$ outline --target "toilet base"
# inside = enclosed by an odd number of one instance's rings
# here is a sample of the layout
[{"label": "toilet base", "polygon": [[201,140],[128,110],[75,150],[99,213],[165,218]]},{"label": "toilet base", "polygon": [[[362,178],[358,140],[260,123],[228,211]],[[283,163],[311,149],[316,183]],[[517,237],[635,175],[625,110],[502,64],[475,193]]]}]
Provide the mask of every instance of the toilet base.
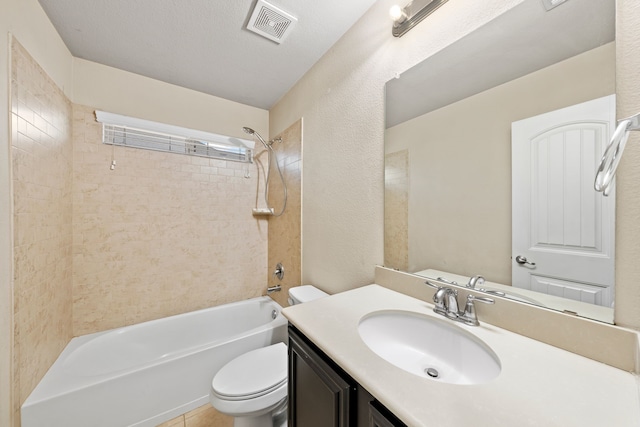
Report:
[{"label": "toilet base", "polygon": [[283,401],[274,409],[264,414],[251,417],[235,417],[233,427],[287,427],[287,400],[283,398]]},{"label": "toilet base", "polygon": [[274,427],[272,413],[268,413],[259,416],[253,417],[238,417],[234,418],[234,427]]}]

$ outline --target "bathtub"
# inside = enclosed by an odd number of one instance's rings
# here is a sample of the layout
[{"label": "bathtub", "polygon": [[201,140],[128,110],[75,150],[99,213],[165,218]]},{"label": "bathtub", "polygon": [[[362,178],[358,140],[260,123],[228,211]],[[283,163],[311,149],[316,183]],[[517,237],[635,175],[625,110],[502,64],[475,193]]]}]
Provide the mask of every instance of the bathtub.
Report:
[{"label": "bathtub", "polygon": [[227,362],[245,352],[279,342],[287,342],[287,323],[281,313],[281,307],[269,297],[261,297],[84,336],[73,338],[21,407],[22,427],[117,427],[121,426],[152,427],[208,403],[210,386],[214,374]]}]

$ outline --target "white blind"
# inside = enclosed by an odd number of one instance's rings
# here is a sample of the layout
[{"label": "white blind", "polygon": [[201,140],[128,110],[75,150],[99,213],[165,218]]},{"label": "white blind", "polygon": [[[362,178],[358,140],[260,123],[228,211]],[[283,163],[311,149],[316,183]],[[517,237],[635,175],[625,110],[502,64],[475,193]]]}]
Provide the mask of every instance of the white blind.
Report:
[{"label": "white blind", "polygon": [[[107,144],[182,154],[242,162],[252,163],[252,149],[248,146],[253,142],[225,136],[142,120],[96,111],[97,120],[103,123],[103,143]],[[138,126],[133,126],[128,123],[132,123]]]}]

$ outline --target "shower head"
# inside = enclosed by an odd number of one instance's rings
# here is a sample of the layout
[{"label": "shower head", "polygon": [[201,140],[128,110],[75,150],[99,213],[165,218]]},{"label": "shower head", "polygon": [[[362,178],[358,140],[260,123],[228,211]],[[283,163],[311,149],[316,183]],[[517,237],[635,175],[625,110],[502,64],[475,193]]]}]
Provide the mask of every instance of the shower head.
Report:
[{"label": "shower head", "polygon": [[251,128],[247,127],[243,127],[243,131],[248,134],[249,134],[258,138],[260,142],[264,145],[266,149],[269,149],[270,148],[268,143],[261,137],[261,135]]}]

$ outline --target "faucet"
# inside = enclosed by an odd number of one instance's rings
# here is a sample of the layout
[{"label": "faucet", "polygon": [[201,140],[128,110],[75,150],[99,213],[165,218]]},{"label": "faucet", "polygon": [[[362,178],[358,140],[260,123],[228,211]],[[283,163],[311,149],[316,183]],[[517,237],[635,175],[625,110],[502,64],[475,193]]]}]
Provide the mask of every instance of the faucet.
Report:
[{"label": "faucet", "polygon": [[437,288],[437,290],[433,297],[434,305],[435,303],[434,311],[436,313],[452,319],[458,318],[459,313],[457,299],[457,291],[447,287],[439,287],[427,282],[428,284]]},{"label": "faucet", "polygon": [[476,276],[471,277],[469,281],[466,286],[467,287],[471,289],[475,289],[476,285],[480,286],[485,282],[485,278],[484,277],[480,275],[476,275]]},{"label": "faucet", "polygon": [[278,292],[281,291],[281,285],[276,285],[267,288],[267,295],[268,295],[274,292]]},{"label": "faucet", "polygon": [[464,311],[460,311],[457,299],[458,291],[447,287],[442,287],[428,281],[426,281],[426,284],[437,289],[433,297],[434,307],[434,312],[450,319],[456,321],[472,326],[478,326],[479,324],[474,302],[476,301],[488,304],[494,304],[494,299],[482,297],[477,297],[471,294],[468,295]]},{"label": "faucet", "polygon": [[469,281],[466,286],[468,288],[480,291],[481,292],[498,296],[504,297],[506,294],[503,292],[495,290],[489,290],[481,288],[476,288],[476,285],[480,286],[485,283],[485,278],[479,274],[475,276],[471,277]]}]

